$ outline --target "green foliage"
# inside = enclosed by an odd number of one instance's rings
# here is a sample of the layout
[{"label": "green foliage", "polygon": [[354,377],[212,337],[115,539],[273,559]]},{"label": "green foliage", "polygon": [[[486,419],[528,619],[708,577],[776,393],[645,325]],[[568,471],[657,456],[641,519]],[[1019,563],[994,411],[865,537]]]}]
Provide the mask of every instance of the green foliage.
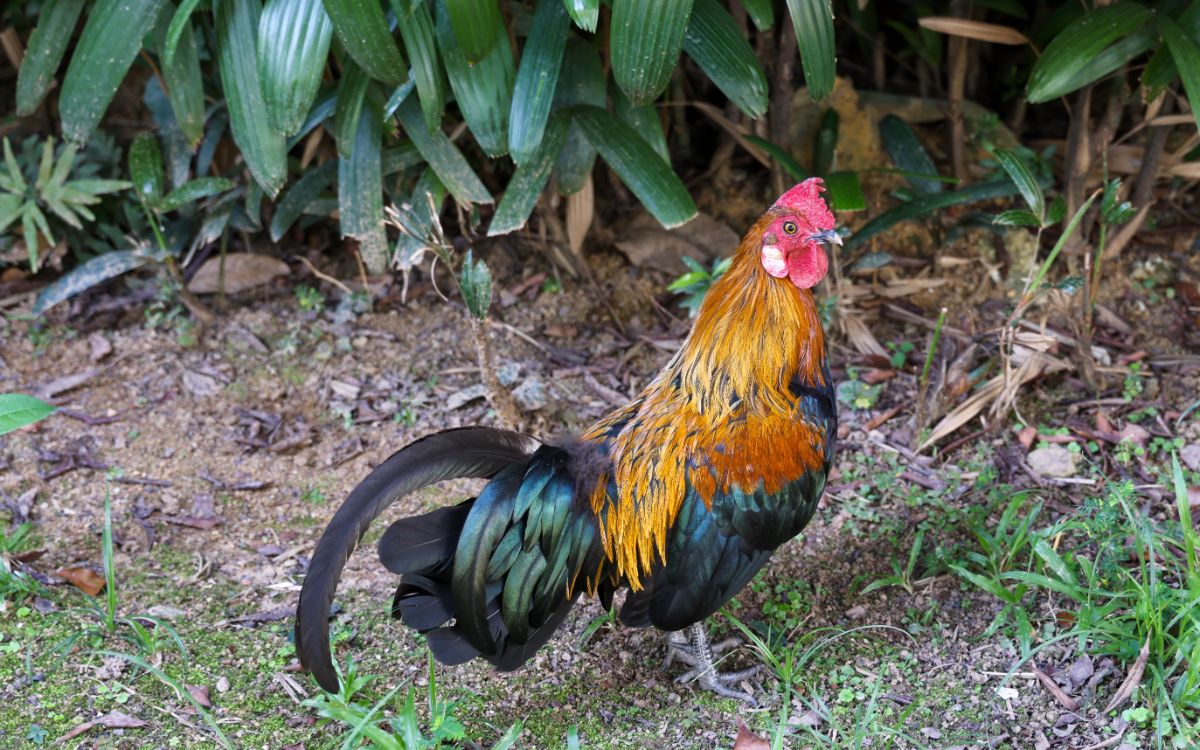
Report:
[{"label": "green foliage", "polygon": [[[1196,742],[1195,727],[1200,711],[1200,607],[1200,562],[1195,555],[1200,538],[1193,524],[1186,485],[1178,460],[1173,456],[1169,473],[1175,497],[1176,519],[1161,523],[1143,515],[1129,483],[1110,486],[1104,495],[1088,499],[1079,510],[1042,529],[1035,529],[1041,503],[1030,504],[1029,493],[1014,495],[992,531],[979,524],[973,527],[980,549],[969,553],[965,564],[951,567],[968,582],[1006,603],[987,633],[1013,624],[1024,658],[1032,658],[1049,645],[1065,639],[1076,639],[1082,648],[1133,663],[1144,652],[1148,661],[1140,699],[1158,707],[1155,729],[1161,738],[1172,737],[1176,747]],[[1038,602],[1043,596],[1053,601],[1058,614],[1045,624],[1036,622],[1036,613],[1048,610]]]},{"label": "green foliage", "polygon": [[493,286],[492,274],[483,259],[475,259],[471,250],[468,250],[463,262],[459,282],[465,304],[470,315],[480,321],[486,319],[490,310]]},{"label": "green foliage", "polygon": [[55,411],[54,407],[34,397],[23,394],[12,393],[0,394],[0,436],[7,433],[44,419]]},{"label": "green foliage", "polygon": [[714,261],[711,269],[706,269],[691,257],[685,255],[680,258],[690,271],[675,279],[667,289],[683,297],[681,303],[689,312],[689,317],[695,317],[704,298],[713,283],[727,271],[732,261],[732,257]]},{"label": "green foliage", "polygon": [[129,183],[118,180],[86,178],[68,180],[76,163],[77,146],[67,144],[56,150],[53,137],[42,141],[40,160],[32,159],[33,139],[25,141],[21,160],[15,155],[9,140],[3,140],[4,163],[0,173],[0,235],[12,225],[20,226],[31,270],[37,272],[40,261],[39,247],[57,244],[50,224],[65,225],[78,230],[96,218],[88,207],[99,203],[102,195],[129,188]]}]

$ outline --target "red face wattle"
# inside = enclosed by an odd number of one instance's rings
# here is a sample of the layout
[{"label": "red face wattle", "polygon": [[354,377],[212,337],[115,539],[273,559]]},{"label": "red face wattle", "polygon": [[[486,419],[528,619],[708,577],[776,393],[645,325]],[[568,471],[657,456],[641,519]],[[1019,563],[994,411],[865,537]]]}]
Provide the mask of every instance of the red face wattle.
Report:
[{"label": "red face wattle", "polygon": [[762,241],[761,260],[765,271],[775,278],[788,278],[797,288],[808,289],[816,285],[827,274],[828,262],[822,240],[813,235],[823,235],[825,241],[841,243],[831,231],[835,225],[835,220],[819,193],[825,190],[821,178],[811,178],[800,183],[784,194],[771,209],[776,215]]}]

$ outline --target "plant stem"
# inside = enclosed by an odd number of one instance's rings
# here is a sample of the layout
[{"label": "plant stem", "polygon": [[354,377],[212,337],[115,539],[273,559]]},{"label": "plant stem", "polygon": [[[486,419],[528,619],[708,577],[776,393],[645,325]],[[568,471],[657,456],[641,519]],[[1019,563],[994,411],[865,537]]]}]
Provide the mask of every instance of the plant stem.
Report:
[{"label": "plant stem", "polygon": [[497,418],[503,426],[512,429],[517,429],[520,423],[519,412],[511,395],[501,384],[497,378],[490,342],[490,336],[486,322],[477,320],[468,314],[468,321],[475,339],[477,358],[481,378],[488,392],[488,398],[495,410]]}]

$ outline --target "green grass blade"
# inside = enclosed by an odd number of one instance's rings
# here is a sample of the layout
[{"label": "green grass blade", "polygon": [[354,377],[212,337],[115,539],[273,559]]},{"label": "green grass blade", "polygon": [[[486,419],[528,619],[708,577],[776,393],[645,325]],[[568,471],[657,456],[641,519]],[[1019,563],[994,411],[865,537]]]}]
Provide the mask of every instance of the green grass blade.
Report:
[{"label": "green grass blade", "polygon": [[598,24],[600,0],[563,0],[564,4],[576,26],[585,31],[591,33],[595,32]]},{"label": "green grass blade", "polygon": [[65,137],[72,142],[81,143],[87,141],[103,115],[141,48],[143,39],[153,28],[167,0],[98,0],[90,11],[66,72],[59,99],[60,116]]},{"label": "green grass blade", "polygon": [[39,315],[55,305],[77,294],[117,276],[146,264],[149,260],[142,255],[129,251],[115,251],[97,256],[78,266],[45,288],[38,294],[33,309],[33,315]]},{"label": "green grass blade", "polygon": [[38,22],[30,36],[20,70],[17,83],[16,100],[17,113],[20,117],[32,114],[42,102],[59,67],[84,5],[84,0],[48,0],[42,7],[38,17]]},{"label": "green grass blade", "polygon": [[447,74],[459,108],[477,142],[489,156],[497,157],[508,152],[508,120],[512,101],[515,73],[512,53],[507,33],[500,33],[496,42],[485,56],[473,63],[459,47],[448,12],[438,12],[437,23],[437,36]]},{"label": "green grass blade", "polygon": [[[456,43],[457,48],[468,63],[473,64],[480,62],[492,53],[497,42],[507,35],[497,0],[443,0]],[[443,53],[446,45],[442,45]]]},{"label": "green grass blade", "polygon": [[798,43],[804,76],[812,100],[821,100],[831,93],[834,85],[836,61],[835,57],[832,0],[786,0]]},{"label": "green grass blade", "polygon": [[175,14],[173,3],[169,3],[160,15],[155,35],[155,50],[162,64],[162,73],[167,95],[178,126],[192,149],[203,139],[206,114],[201,66],[192,28],[190,23],[185,23],[178,36],[174,55],[168,60],[165,54],[166,37],[169,31],[169,23]]},{"label": "green grass blade", "polygon": [[[555,95],[554,109],[559,110],[580,104],[586,104],[601,107],[605,106],[605,82],[603,68],[598,54],[593,46],[577,38],[571,38],[568,43],[563,60],[562,70]],[[576,124],[572,124],[568,131],[566,143],[561,148],[555,167],[557,188],[562,194],[569,195],[579,191],[583,186],[595,163],[597,151]]]},{"label": "green grass blade", "polygon": [[1003,149],[996,149],[994,155],[997,160],[1016,186],[1033,214],[1040,218],[1045,217],[1045,202],[1043,193],[1041,188],[1023,160],[1014,153]]},{"label": "green grass blade", "polygon": [[333,33],[333,25],[320,0],[268,0],[260,17],[257,30],[258,70],[266,109],[272,129],[285,135],[295,134],[301,129],[319,90]]},{"label": "green grass blade", "polygon": [[415,84],[427,126],[431,131],[440,127],[446,104],[446,83],[439,60],[432,16],[427,4],[423,1],[413,2],[409,0],[390,0],[398,21],[398,25],[412,68],[412,78]]},{"label": "green grass blade", "polygon": [[276,204],[270,225],[270,235],[273,242],[278,242],[310,205],[324,193],[332,183],[338,172],[338,160],[331,160],[318,167],[307,170],[290,186],[282,192]]},{"label": "green grass blade", "polygon": [[538,4],[521,58],[515,83],[509,121],[508,142],[514,161],[519,165],[526,163],[536,152],[545,130],[554,96],[570,27],[570,18],[565,5],[555,0],[549,0]]},{"label": "green grass blade", "polygon": [[1039,269],[1029,289],[1031,294],[1039,289],[1055,260],[1075,230],[1086,211],[1096,199],[1097,194],[1093,194],[1085,202],[1071,219],[1064,231]]},{"label": "green grass blade", "polygon": [[323,0],[324,7],[329,16],[338,39],[349,54],[370,77],[394,86],[403,81],[407,76],[403,58],[390,32],[379,0]]},{"label": "green grass blade", "polygon": [[551,117],[538,146],[533,155],[516,170],[502,197],[488,229],[488,236],[502,235],[519,229],[524,226],[535,207],[538,198],[545,187],[559,154],[566,140],[569,127],[569,116],[564,112],[559,112]]},{"label": "green grass blade", "polygon": [[1011,180],[1006,179],[976,184],[954,191],[948,191],[921,197],[890,210],[874,218],[845,240],[844,251],[848,252],[874,236],[905,220],[917,218],[943,208],[1012,195],[1019,192]]},{"label": "green grass blade", "polygon": [[583,105],[570,110],[574,121],[579,125],[590,142],[653,216],[666,228],[680,226],[693,218],[698,212],[685,186],[668,165],[663,163],[648,144],[634,130],[607,111],[598,107]]},{"label": "green grass blade", "polygon": [[270,196],[276,195],[286,180],[287,168],[284,136],[271,127],[258,73],[256,43],[259,14],[258,0],[215,0],[215,20],[218,64],[228,109],[232,134],[253,177]]},{"label": "green grass blade", "polygon": [[419,153],[430,166],[455,199],[464,204],[492,202],[492,197],[456,146],[441,131],[429,132],[426,126],[418,103],[409,97],[396,110],[397,118]]},{"label": "green grass blade", "polygon": [[1074,21],[1048,44],[1030,74],[1026,95],[1029,103],[1040,103],[1065,95],[1075,89],[1079,72],[1089,66],[1111,44],[1151,21],[1150,11],[1142,5],[1132,2],[1121,2],[1113,5],[1099,8]]},{"label": "green grass blade", "polygon": [[683,49],[726,96],[751,119],[757,118],[766,112],[768,104],[767,82],[765,74],[754,51],[728,11],[716,0],[694,0],[694,6],[686,29]]},{"label": "green grass blade", "polygon": [[905,174],[914,191],[922,195],[934,194],[943,191],[943,183],[938,180],[923,178],[914,175],[937,175],[937,170],[928,152],[921,144],[910,126],[905,121],[890,113],[880,120],[879,129],[882,142],[896,168]]},{"label": "green grass blade", "polygon": [[1200,46],[1184,32],[1180,26],[1166,17],[1160,17],[1159,27],[1181,77],[1193,115],[1200,128]]},{"label": "green grass blade", "polygon": [[650,3],[643,0],[613,0],[610,40],[610,59],[614,79],[634,104],[641,105],[652,103],[665,90],[676,67],[694,0],[656,0]]},{"label": "green grass blade", "polygon": [[386,270],[388,245],[383,220],[383,191],[381,170],[382,118],[374,105],[368,102],[359,118],[351,156],[339,158],[338,181],[338,200],[341,234],[358,240],[363,260],[371,274],[380,274]]},{"label": "green grass blade", "polygon": [[47,417],[55,411],[55,407],[29,395],[12,393],[8,394],[0,394],[0,436],[20,428],[37,422]]}]

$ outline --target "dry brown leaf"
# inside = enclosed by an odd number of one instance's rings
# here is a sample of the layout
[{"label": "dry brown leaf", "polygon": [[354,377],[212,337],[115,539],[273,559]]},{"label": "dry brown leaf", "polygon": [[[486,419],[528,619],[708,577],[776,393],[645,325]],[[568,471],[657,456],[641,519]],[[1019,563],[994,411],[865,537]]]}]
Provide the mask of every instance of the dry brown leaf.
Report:
[{"label": "dry brown leaf", "polygon": [[1140,683],[1148,661],[1150,641],[1148,636],[1137,659],[1130,669],[1125,679],[1100,715],[1105,715],[1118,708],[1130,698],[1134,690]]},{"label": "dry brown leaf", "polygon": [[1078,711],[1079,705],[1074,699],[1066,694],[1055,682],[1052,678],[1031,661],[1031,665],[1036,676],[1043,685],[1060,704],[1069,711]]},{"label": "dry brown leaf", "polygon": [[188,685],[187,690],[193,699],[203,707],[210,709],[213,705],[210,698],[210,690],[208,686]]},{"label": "dry brown leaf", "polygon": [[749,730],[743,722],[739,720],[738,725],[738,731],[733,750],[770,750],[770,742],[760,737]]},{"label": "dry brown leaf", "polygon": [[577,264],[582,268],[583,264],[582,255],[582,246],[593,220],[594,212],[594,187],[592,178],[589,174],[580,190],[567,197],[566,214],[566,224],[569,246]]},{"label": "dry brown leaf", "polygon": [[686,225],[670,230],[665,230],[647,215],[639,216],[623,233],[616,243],[617,248],[636,266],[653,268],[669,273],[680,274],[688,270],[680,258],[686,255],[706,266],[717,258],[729,255],[737,247],[739,239],[735,232],[723,223],[701,212]]},{"label": "dry brown leaf", "polygon": [[992,43],[1008,45],[1021,45],[1029,43],[1028,38],[1017,30],[1006,26],[951,17],[928,16],[919,19],[919,26],[939,33]]},{"label": "dry brown leaf", "polygon": [[[255,253],[232,253],[225,256],[224,284],[225,292],[231,294],[241,292],[268,283],[277,277],[289,275],[290,271],[288,265],[278,258]],[[188,290],[196,294],[209,294],[218,292],[221,261],[220,256],[211,256],[199,269],[188,285]]]},{"label": "dry brown leaf", "polygon": [[57,576],[67,581],[90,596],[96,596],[102,591],[105,585],[104,577],[87,568],[79,567],[65,568],[56,571]]},{"label": "dry brown leaf", "polygon": [[138,728],[148,726],[147,722],[119,711],[112,711],[96,719],[79,724],[57,740],[55,744],[62,744],[75,737],[97,727],[109,729],[118,729]]},{"label": "dry brown leaf", "polygon": [[843,327],[848,338],[856,350],[865,355],[875,355],[888,359],[889,354],[873,335],[860,317],[853,315],[847,315],[842,318]]}]

